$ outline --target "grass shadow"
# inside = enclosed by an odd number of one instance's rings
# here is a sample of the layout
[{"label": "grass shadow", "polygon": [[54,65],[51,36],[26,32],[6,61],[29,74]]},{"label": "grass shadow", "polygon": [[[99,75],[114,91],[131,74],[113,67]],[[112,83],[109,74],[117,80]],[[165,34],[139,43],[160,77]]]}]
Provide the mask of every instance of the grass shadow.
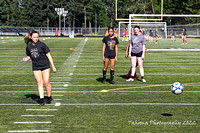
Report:
[{"label": "grass shadow", "polygon": [[173,116],[173,114],[165,113],[160,114],[163,116]]},{"label": "grass shadow", "polygon": [[25,94],[27,95],[23,95],[26,97],[22,99],[21,103],[39,103],[39,100],[37,100],[41,98],[37,95],[35,94]]}]

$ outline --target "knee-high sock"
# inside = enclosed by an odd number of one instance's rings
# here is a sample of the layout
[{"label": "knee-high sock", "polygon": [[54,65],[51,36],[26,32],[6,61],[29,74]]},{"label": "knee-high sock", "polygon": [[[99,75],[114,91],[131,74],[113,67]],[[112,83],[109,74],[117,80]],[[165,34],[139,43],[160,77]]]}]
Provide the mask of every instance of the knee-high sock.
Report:
[{"label": "knee-high sock", "polygon": [[114,70],[110,70],[110,80],[113,81],[114,77]]}]

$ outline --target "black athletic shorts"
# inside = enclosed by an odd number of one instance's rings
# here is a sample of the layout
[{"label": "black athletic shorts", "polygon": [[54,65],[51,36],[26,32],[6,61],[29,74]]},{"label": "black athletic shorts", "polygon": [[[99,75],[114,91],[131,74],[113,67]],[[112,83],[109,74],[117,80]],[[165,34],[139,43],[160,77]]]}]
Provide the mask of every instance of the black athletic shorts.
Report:
[{"label": "black athletic shorts", "polygon": [[115,56],[111,56],[105,55],[105,58],[111,59],[115,59]]},{"label": "black athletic shorts", "polygon": [[132,53],[131,51],[131,56],[142,57],[143,51],[142,51],[138,53]]},{"label": "black athletic shorts", "polygon": [[33,71],[43,71],[50,68],[50,66],[45,66],[47,67],[43,67],[33,68]]}]

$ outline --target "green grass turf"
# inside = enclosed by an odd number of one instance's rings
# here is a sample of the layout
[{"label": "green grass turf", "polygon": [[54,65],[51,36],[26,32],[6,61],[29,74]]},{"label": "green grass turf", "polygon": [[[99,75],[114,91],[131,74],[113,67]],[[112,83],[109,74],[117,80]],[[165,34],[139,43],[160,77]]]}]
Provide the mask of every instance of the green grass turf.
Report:
[{"label": "green grass turf", "polygon": [[[117,103],[199,103],[200,84],[199,80],[200,52],[153,52],[147,51],[145,55],[144,66],[146,83],[142,83],[141,81],[127,82],[125,76],[129,70],[130,66],[130,60],[125,58],[125,51],[127,43],[120,40],[118,60],[115,67],[115,80],[118,85],[111,85],[108,83],[105,85],[101,84],[103,63],[101,54],[102,46],[102,38],[91,38],[85,43],[81,56],[79,53],[81,49],[74,49],[81,43],[83,43],[85,38],[76,38],[72,39],[66,38],[51,38],[44,41],[50,49],[57,69],[56,73],[52,72],[50,78],[53,89],[53,95],[63,95],[63,97],[58,96],[54,96],[54,100],[51,105],[47,105],[43,107],[37,106],[37,101],[38,95],[36,82],[33,75],[31,65],[31,61],[23,63],[22,59],[25,55],[25,49],[26,45],[23,42],[23,38],[17,37],[0,39],[0,99],[0,132],[6,132],[12,130],[48,130],[53,133],[70,132],[165,132],[199,132],[200,128],[199,105],[107,105],[61,105],[63,104],[84,104],[88,103],[92,104]],[[200,48],[199,39],[194,39],[188,38],[188,44],[183,45],[181,39],[178,39],[174,42],[169,39],[160,39],[158,44],[151,43],[147,43],[147,49],[187,48]],[[181,95],[175,95],[170,92],[170,85],[177,81],[183,83],[184,91]],[[51,121],[51,124],[14,124],[14,122],[23,122],[25,121],[29,122],[36,121]],[[56,115],[52,117],[24,117],[20,115]],[[25,109],[58,109],[58,111],[28,111]],[[28,105],[1,105],[3,104],[30,104]],[[62,102],[59,107],[53,105],[58,102]],[[109,68],[107,71],[107,77],[109,80]],[[108,90],[108,92],[101,92],[101,90]],[[75,63],[77,67],[72,68]],[[137,73],[140,79],[138,68]],[[65,88],[64,84],[69,84]],[[73,72],[73,75],[68,74]]]}]

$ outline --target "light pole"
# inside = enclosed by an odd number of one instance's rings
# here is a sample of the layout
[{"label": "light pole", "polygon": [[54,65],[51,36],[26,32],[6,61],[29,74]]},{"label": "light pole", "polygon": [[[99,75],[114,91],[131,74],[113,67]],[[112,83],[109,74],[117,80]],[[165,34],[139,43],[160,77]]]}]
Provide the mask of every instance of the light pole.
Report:
[{"label": "light pole", "polygon": [[64,18],[64,35],[65,33],[65,18],[68,12],[69,11],[63,11],[63,14],[62,14]]},{"label": "light pole", "polygon": [[64,8],[55,8],[55,10],[59,16],[59,35],[61,35],[61,16],[64,11]]}]

